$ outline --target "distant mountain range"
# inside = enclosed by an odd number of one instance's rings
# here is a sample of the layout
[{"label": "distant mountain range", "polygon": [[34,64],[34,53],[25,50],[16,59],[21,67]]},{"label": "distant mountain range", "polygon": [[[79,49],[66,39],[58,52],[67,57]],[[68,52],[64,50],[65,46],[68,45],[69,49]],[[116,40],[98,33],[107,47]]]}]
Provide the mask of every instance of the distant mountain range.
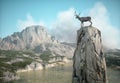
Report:
[{"label": "distant mountain range", "polygon": [[14,33],[10,36],[8,36],[2,39],[0,39],[0,49],[3,50],[19,50],[17,51],[22,50],[31,50],[35,52],[36,53],[40,53],[44,51],[50,51],[55,54],[63,55],[68,57],[72,57],[73,56],[74,48],[74,47],[65,43],[62,43],[57,40],[56,40],[54,36],[49,35],[45,29],[45,27],[38,25],[32,25],[34,26],[29,26],[25,28],[25,29],[20,32],[16,32]]}]

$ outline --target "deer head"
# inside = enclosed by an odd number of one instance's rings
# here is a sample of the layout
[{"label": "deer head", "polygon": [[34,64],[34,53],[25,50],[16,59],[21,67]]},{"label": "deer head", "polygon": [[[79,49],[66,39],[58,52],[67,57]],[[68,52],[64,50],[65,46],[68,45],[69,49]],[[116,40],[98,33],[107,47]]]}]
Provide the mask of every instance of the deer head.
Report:
[{"label": "deer head", "polygon": [[76,10],[74,13],[76,18],[79,18],[80,16],[80,12],[77,16],[76,12]]}]

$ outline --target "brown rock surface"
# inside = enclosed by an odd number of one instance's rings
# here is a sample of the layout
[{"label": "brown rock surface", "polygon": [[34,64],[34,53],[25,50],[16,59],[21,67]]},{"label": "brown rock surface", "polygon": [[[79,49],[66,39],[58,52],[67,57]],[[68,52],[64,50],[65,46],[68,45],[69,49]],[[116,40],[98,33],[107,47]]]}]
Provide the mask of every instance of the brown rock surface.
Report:
[{"label": "brown rock surface", "polygon": [[106,76],[107,78],[106,73],[106,64],[102,48],[101,33],[97,28],[90,26],[86,27],[83,27],[79,30],[77,32],[77,45],[76,49],[74,53],[73,62],[73,78],[72,83],[107,83]]}]

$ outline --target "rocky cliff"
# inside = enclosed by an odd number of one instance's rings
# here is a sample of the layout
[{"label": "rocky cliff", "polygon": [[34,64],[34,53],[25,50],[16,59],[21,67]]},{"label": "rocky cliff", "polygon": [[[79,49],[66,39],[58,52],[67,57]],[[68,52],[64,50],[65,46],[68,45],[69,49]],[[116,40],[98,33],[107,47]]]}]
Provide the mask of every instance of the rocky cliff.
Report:
[{"label": "rocky cliff", "polygon": [[39,45],[39,44],[44,42],[45,43],[52,42],[51,36],[46,32],[43,26],[36,25],[32,26],[26,27],[26,29],[25,29],[21,32],[16,32],[10,36],[8,36],[2,39],[1,44],[0,42],[0,47],[3,49],[8,50],[12,50],[10,49],[16,50],[27,49],[32,48],[38,45]]},{"label": "rocky cliff", "polygon": [[106,76],[106,65],[104,56],[102,46],[101,33],[97,28],[88,26],[89,27],[83,27],[79,30],[77,32],[77,47],[74,53],[73,62],[73,79],[72,83],[107,83]]},{"label": "rocky cliff", "polygon": [[3,50],[19,50],[17,51],[22,50],[31,50],[35,52],[36,53],[41,53],[45,51],[50,51],[54,54],[58,54],[62,56],[66,56],[70,58],[71,57],[73,56],[74,49],[75,48],[71,46],[66,44],[60,43],[57,39],[56,40],[54,36],[49,35],[47,31],[46,32],[45,27],[38,25],[35,25],[31,26],[26,27],[26,29],[24,29],[24,30],[20,32],[16,32],[11,35],[4,38],[0,40],[0,49]]}]

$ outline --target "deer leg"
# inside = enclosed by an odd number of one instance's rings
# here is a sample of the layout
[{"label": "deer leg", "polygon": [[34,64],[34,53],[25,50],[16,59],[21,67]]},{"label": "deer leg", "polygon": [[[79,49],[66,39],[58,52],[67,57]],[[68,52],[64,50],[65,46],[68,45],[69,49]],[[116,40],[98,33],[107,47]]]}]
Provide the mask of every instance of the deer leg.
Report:
[{"label": "deer leg", "polygon": [[81,27],[85,26],[84,25],[82,21],[81,23]]},{"label": "deer leg", "polygon": [[82,26],[82,21],[81,23],[81,28]]},{"label": "deer leg", "polygon": [[92,21],[90,20],[89,22],[91,23],[90,26],[92,26]]}]

